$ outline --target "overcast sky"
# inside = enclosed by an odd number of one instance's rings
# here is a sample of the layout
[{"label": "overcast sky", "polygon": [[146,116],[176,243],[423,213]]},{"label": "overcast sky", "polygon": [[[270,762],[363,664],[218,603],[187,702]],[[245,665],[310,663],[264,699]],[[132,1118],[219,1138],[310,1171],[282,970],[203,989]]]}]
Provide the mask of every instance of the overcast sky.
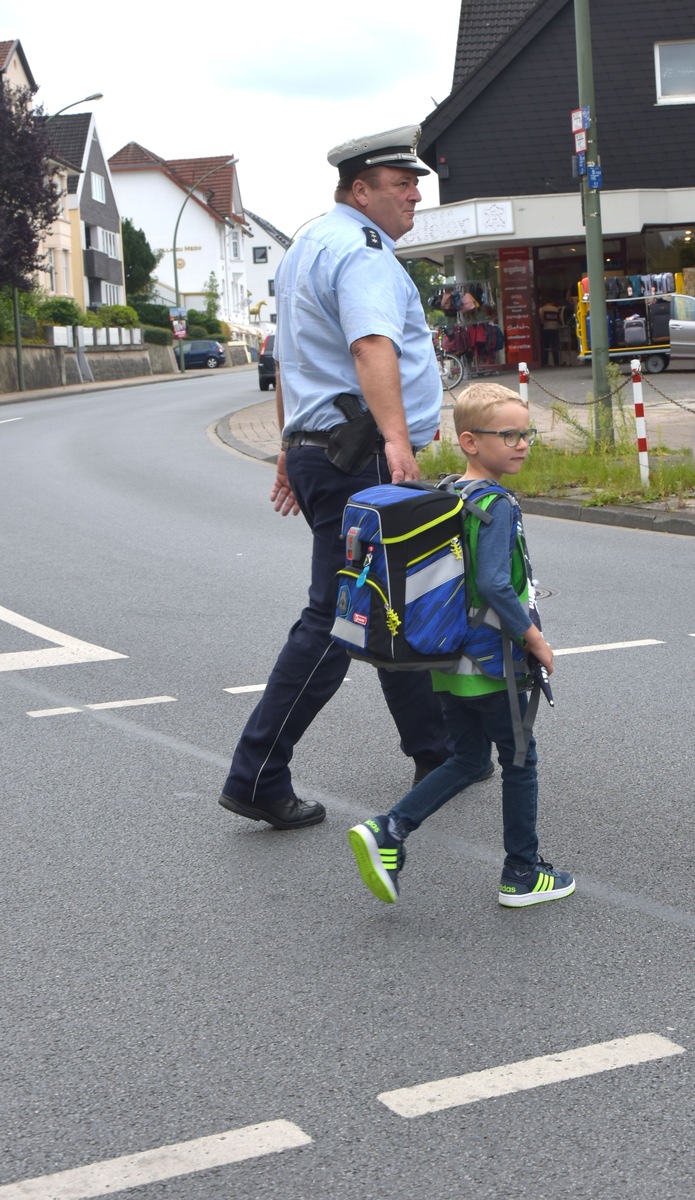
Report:
[{"label": "overcast sky", "polygon": [[[346,11],[327,0],[267,0],[263,3],[211,0],[203,4],[180,3],[98,6],[91,0],[73,0],[64,8],[46,0],[0,0],[0,40],[20,40],[39,89],[37,100],[50,113],[93,92],[103,92],[104,99],[73,112],[93,110],[106,158],[133,140],[166,159],[231,154],[239,157],[238,173],[243,204],[290,236],[307,220],[331,207],[337,172],[326,163],[327,150],[349,138],[421,121],[450,93],[461,0],[440,0],[435,4],[373,0]],[[438,204],[436,184],[430,176],[422,184],[423,208]]]}]

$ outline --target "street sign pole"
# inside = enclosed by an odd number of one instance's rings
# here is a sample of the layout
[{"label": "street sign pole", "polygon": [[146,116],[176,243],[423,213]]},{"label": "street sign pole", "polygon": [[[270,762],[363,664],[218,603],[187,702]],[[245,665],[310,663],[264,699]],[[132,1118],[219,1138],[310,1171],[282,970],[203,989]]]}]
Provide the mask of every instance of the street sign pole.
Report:
[{"label": "street sign pole", "polygon": [[589,0],[574,0],[579,106],[588,109],[590,118],[586,135],[586,159],[587,173],[581,176],[581,184],[586,235],[587,267],[591,321],[591,354],[594,400],[602,399],[594,408],[596,436],[613,442],[613,425],[608,372],[609,355],[603,241],[600,198],[601,179],[594,86]]}]

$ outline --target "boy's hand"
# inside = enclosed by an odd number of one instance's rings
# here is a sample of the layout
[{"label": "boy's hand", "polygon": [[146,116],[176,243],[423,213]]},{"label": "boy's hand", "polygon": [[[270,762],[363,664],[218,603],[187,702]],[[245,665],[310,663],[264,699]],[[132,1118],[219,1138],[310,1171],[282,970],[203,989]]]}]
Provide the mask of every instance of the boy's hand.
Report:
[{"label": "boy's hand", "polygon": [[538,660],[547,671],[548,675],[551,675],[553,671],[553,653],[552,649],[536,626],[532,624],[524,635],[524,641],[527,648]]}]

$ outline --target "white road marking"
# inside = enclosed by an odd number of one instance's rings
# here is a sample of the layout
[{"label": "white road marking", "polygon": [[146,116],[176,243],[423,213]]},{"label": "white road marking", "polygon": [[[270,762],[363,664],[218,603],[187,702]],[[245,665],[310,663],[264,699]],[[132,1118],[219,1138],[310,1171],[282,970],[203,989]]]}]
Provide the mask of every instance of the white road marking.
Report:
[{"label": "white road marking", "polygon": [[165,695],[160,696],[150,697],[136,699],[130,699],[117,701],[86,704],[84,708],[96,710],[120,708],[171,702],[175,702],[177,698]]},{"label": "white road marking", "polygon": [[296,1125],[285,1120],[276,1120],[95,1163],[90,1165],[0,1186],[0,1200],[83,1200],[185,1175],[305,1145],[313,1140]]},{"label": "white road marking", "polygon": [[592,645],[554,650],[554,657],[568,655],[636,647],[665,644],[663,641],[654,639],[643,639],[632,641]]},{"label": "white road marking", "polygon": [[53,646],[38,650],[0,653],[0,671],[10,671],[115,659],[127,658],[128,656],[76,638],[47,627],[0,606],[0,622],[5,622],[45,641],[54,642]]},{"label": "white road marking", "polygon": [[73,707],[64,707],[60,708],[55,708],[39,710],[28,711],[26,715],[33,718],[74,713],[83,711],[81,708]]},{"label": "white road marking", "polygon": [[382,1093],[376,1098],[398,1115],[409,1118],[567,1080],[579,1078],[684,1053],[685,1048],[657,1034],[641,1034],[587,1046],[423,1084]]},{"label": "white road marking", "polygon": [[39,710],[28,711],[27,715],[31,717],[39,717],[59,715],[90,710],[97,710],[114,709],[171,702],[176,702],[176,698],[169,696],[152,697],[86,704],[80,707],[61,707]]},{"label": "white road marking", "polygon": [[261,692],[265,690],[266,686],[265,684],[261,685],[252,685],[236,687],[224,688],[223,691],[233,694],[238,694],[256,692]]},{"label": "white road marking", "polygon": [[24,418],[17,417],[15,418],[4,419],[0,420],[0,423],[9,423],[22,420]]}]

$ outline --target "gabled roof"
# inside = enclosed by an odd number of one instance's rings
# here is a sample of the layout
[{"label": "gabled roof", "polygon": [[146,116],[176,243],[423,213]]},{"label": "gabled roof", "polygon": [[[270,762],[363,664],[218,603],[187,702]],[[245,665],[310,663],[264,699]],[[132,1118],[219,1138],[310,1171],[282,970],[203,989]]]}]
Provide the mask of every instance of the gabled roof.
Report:
[{"label": "gabled roof", "polygon": [[139,168],[137,167],[149,168],[155,165],[165,166],[164,160],[152,152],[135,142],[130,142],[109,159],[109,165],[112,170]]},{"label": "gabled roof", "polygon": [[571,0],[462,0],[455,73],[455,85],[450,95],[423,121],[418,153],[432,166],[432,156],[425,153],[467,107],[538,35],[542,30]]},{"label": "gabled roof", "polygon": [[86,147],[93,115],[89,113],[57,115],[48,121],[48,133],[51,149],[63,159],[75,164],[81,169],[84,162]]},{"label": "gabled roof", "polygon": [[5,73],[14,54],[18,56],[22,65],[25,74],[29,82],[32,92],[36,92],[38,88],[19,40],[11,41],[0,41],[0,75]]},{"label": "gabled roof", "polygon": [[246,216],[251,218],[254,222],[260,226],[284,248],[288,249],[292,243],[292,239],[277,229],[271,224],[247,208],[245,210]]},{"label": "gabled roof", "polygon": [[462,0],[452,87],[452,91],[467,79],[479,64],[485,61],[505,38],[516,28],[538,4],[538,0]]},{"label": "gabled roof", "polygon": [[243,224],[243,217],[234,211],[235,183],[234,165],[225,166],[231,155],[171,160],[164,159],[135,142],[130,142],[107,160],[113,173],[141,170],[158,170],[184,191],[188,191],[203,176],[210,172],[210,178],[203,181],[198,189],[205,198],[205,205],[217,218]]}]

